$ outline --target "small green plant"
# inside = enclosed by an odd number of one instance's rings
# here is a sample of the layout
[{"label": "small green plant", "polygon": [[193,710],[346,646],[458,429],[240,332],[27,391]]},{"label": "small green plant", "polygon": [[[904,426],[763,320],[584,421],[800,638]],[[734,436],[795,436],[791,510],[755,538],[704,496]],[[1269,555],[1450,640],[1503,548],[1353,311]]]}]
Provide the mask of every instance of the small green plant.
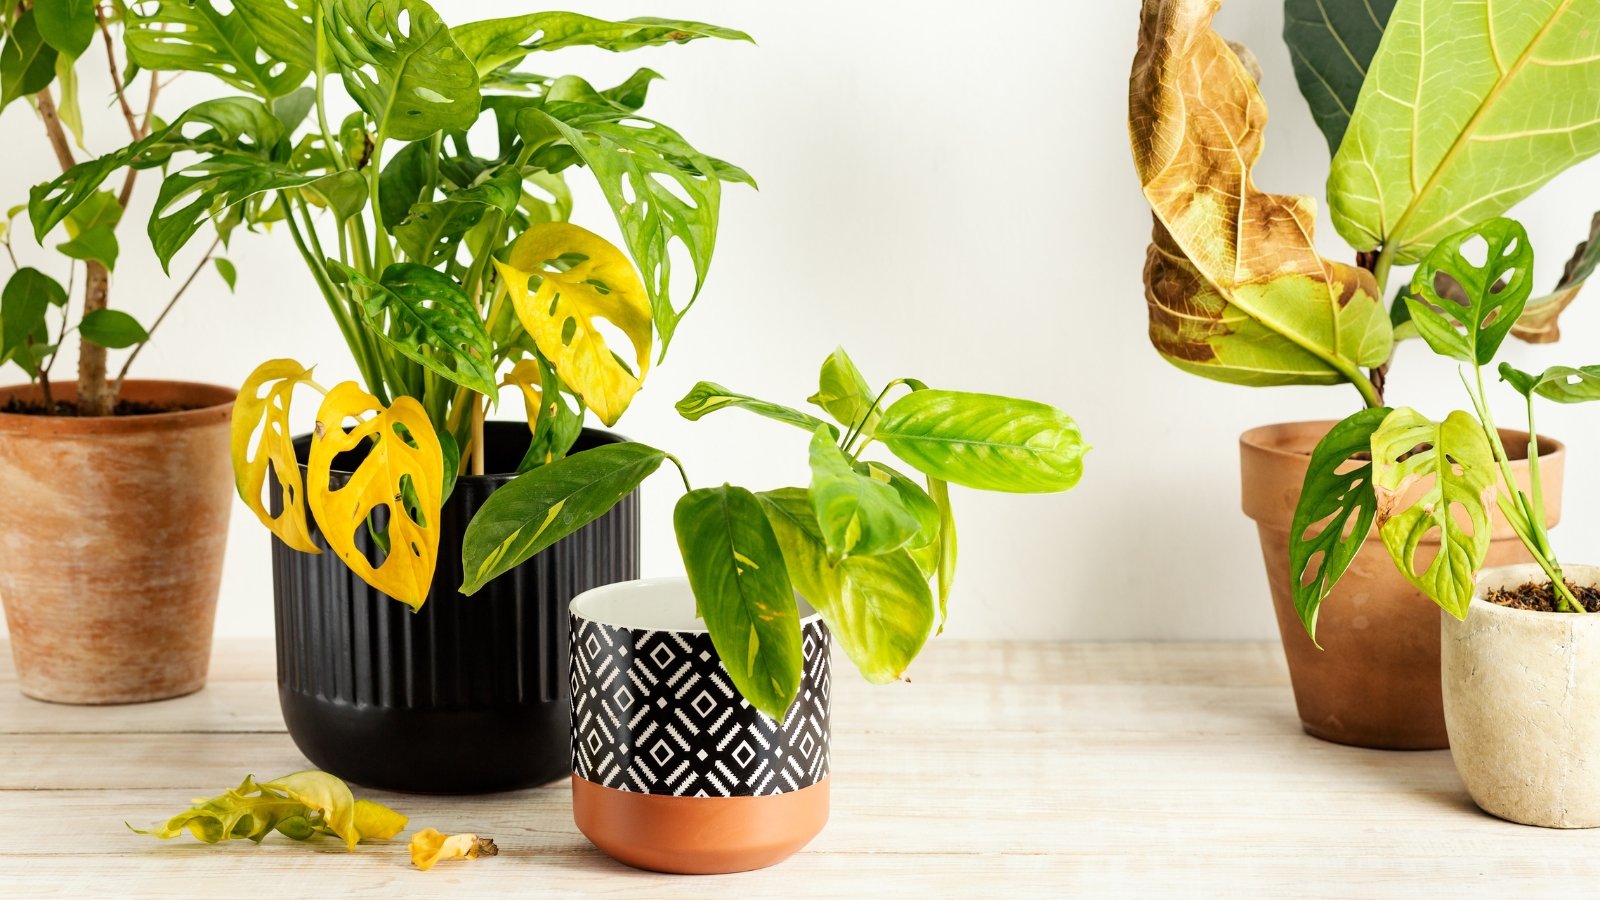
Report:
[{"label": "small green plant", "polygon": [[[1497,508],[1550,580],[1563,612],[1586,612],[1566,583],[1547,531],[1535,418],[1535,397],[1571,404],[1600,399],[1600,366],[1550,368],[1537,376],[1500,363],[1499,376],[1524,398],[1527,410],[1529,490],[1521,490],[1511,476],[1511,457],[1490,412],[1483,375],[1530,297],[1534,253],[1523,225],[1508,218],[1493,218],[1441,240],[1415,271],[1404,300],[1412,324],[1435,353],[1462,362],[1461,381],[1472,406],[1435,421],[1410,408],[1366,408],[1342,421],[1316,446],[1291,526],[1290,547],[1294,605],[1306,629],[1314,640],[1319,607],[1375,526],[1399,570],[1453,617],[1465,618],[1490,544],[1490,511]],[[1437,545],[1437,553],[1428,559],[1423,548]]]},{"label": "small green plant", "polygon": [[[753,706],[780,720],[795,698],[801,678],[801,633],[795,596],[799,594],[823,617],[847,654],[868,681],[885,682],[900,678],[936,627],[942,629],[956,564],[956,532],[948,485],[1021,493],[1065,492],[1079,482],[1086,445],[1073,419],[1054,407],[1032,401],[930,388],[916,378],[898,378],[875,391],[841,348],[823,363],[818,391],[808,399],[831,417],[833,422],[701,381],[676,406],[691,421],[722,408],[740,408],[809,433],[810,485],[758,492],[730,485],[696,489],[676,457],[640,443],[621,443],[578,453],[520,476],[492,496],[466,531],[462,551],[469,593],[602,515],[668,460],[678,468],[687,492],[677,503],[673,523],[699,613],[737,688]],[[923,477],[921,481],[863,453],[876,442]],[[908,392],[885,407],[885,398],[897,387]]]}]

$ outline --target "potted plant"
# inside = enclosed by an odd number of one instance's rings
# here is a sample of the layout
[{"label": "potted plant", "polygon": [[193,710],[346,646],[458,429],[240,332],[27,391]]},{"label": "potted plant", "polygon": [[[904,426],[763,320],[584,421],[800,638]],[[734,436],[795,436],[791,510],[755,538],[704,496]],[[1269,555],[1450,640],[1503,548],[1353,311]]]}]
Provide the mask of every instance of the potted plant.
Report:
[{"label": "potted plant", "polygon": [[[206,71],[250,94],[202,103],[143,140],[68,173],[35,202],[35,215],[66,216],[86,187],[120,166],[148,168],[183,152],[187,165],[168,172],[148,225],[152,243],[165,263],[207,218],[233,214],[289,232],[350,351],[361,379],[323,387],[293,359],[264,362],[246,381],[233,414],[231,444],[239,495],[273,533],[280,697],[290,734],[318,767],[365,785],[421,792],[476,792],[529,786],[560,776],[566,764],[565,603],[584,588],[637,576],[637,505],[629,497],[582,535],[508,573],[471,602],[457,596],[461,533],[485,500],[517,474],[619,438],[583,427],[586,410],[610,427],[625,410],[692,300],[669,292],[671,243],[681,243],[700,288],[712,257],[722,183],[751,181],[739,167],[702,155],[673,130],[640,112],[657,73],[647,69],[602,90],[575,76],[552,78],[519,70],[525,58],[576,45],[619,51],[710,37],[748,40],[742,33],[699,23],[652,19],[612,22],[558,11],[447,26],[422,0],[238,0],[225,12],[207,0],[134,4],[127,39],[133,61],[146,69]],[[565,172],[587,167],[608,199],[630,255],[573,223]],[[288,421],[298,387],[323,394],[313,433],[294,439]],[[521,399],[527,424],[485,422],[502,386]],[[333,84],[342,84],[356,110],[340,120],[330,113]]]},{"label": "potted plant", "polygon": [[[28,696],[56,702],[96,704],[156,700],[197,691],[205,682],[228,522],[227,421],[235,392],[203,383],[130,379],[131,367],[179,300],[209,266],[232,285],[233,265],[216,253],[236,220],[220,218],[203,254],[147,327],[109,302],[119,252],[118,227],[139,183],[132,171],[108,189],[88,189],[67,216],[31,222],[34,241],[51,244],[59,257],[24,267],[13,244],[26,219],[13,207],[0,232],[12,270],[0,294],[0,365],[13,364],[27,383],[0,388],[0,586],[20,688]],[[138,141],[156,124],[161,80],[124,67],[118,51],[119,4],[22,2],[6,6],[0,43],[0,106],[21,117],[30,105],[38,121],[30,126],[12,118],[13,140],[32,133],[47,141],[63,171],[86,152],[77,78],[85,65],[111,71],[113,107],[107,112]],[[63,380],[56,363],[74,342],[77,348],[76,380]],[[107,361],[111,351],[127,351],[115,367]]]},{"label": "potted plant", "polygon": [[[1144,276],[1151,340],[1163,357],[1185,371],[1238,385],[1341,384],[1355,387],[1365,408],[1380,409],[1393,346],[1420,334],[1402,297],[1388,303],[1392,270],[1419,262],[1443,237],[1508,209],[1564,169],[1600,150],[1600,131],[1587,126],[1600,101],[1600,60],[1580,47],[1594,27],[1586,8],[1565,4],[1538,7],[1511,24],[1464,4],[1286,0],[1286,34],[1302,89],[1333,154],[1326,192],[1334,225],[1355,251],[1353,266],[1320,257],[1313,243],[1315,205],[1310,197],[1267,194],[1251,181],[1267,121],[1253,58],[1211,29],[1220,0],[1145,0],[1130,83],[1129,122],[1136,169],[1155,220]],[[1316,737],[1360,746],[1422,749],[1446,745],[1431,607],[1388,563],[1377,539],[1356,546],[1345,581],[1323,606],[1318,647],[1302,633],[1295,610],[1317,583],[1316,566],[1303,582],[1289,571],[1289,545],[1298,489],[1331,422],[1298,422],[1253,429],[1241,437],[1243,506],[1256,522],[1302,725]],[[1598,242],[1585,241],[1552,293],[1528,301],[1510,332],[1528,341],[1555,340],[1558,317],[1600,260]],[[1527,558],[1508,523],[1491,510],[1488,562],[1501,565]],[[1548,524],[1558,517],[1561,453],[1552,441],[1545,449]],[[1527,462],[1511,460],[1511,478],[1525,482]],[[1507,434],[1507,445],[1524,446],[1524,436]]]},{"label": "potted plant", "polygon": [[[809,435],[810,485],[755,493],[733,485],[694,489],[676,457],[640,443],[620,443],[579,453],[521,475],[491,498],[466,532],[463,551],[470,592],[593,521],[666,461],[677,467],[687,489],[675,508],[674,525],[688,578],[632,582],[591,590],[572,602],[572,759],[575,821],[599,849],[632,866],[679,873],[734,872],[773,864],[804,846],[823,827],[828,815],[830,648],[835,639],[864,677],[878,683],[898,680],[944,618],[956,564],[956,533],[948,486],[1030,493],[1067,491],[1078,482],[1087,447],[1073,419],[1045,403],[930,388],[916,379],[901,377],[874,391],[841,348],[825,360],[814,402],[837,423],[702,381],[676,407],[689,420],[733,406],[797,427]],[[875,441],[922,476],[922,481],[864,453]],[[898,387],[910,391],[885,407],[886,395]]]},{"label": "potted plant", "polygon": [[[1590,751],[1600,731],[1600,681],[1585,663],[1600,643],[1600,596],[1600,567],[1562,567],[1548,536],[1541,447],[1534,428],[1535,397],[1570,403],[1600,399],[1600,367],[1552,367],[1537,375],[1499,364],[1500,377],[1525,398],[1528,428],[1522,455],[1529,470],[1525,487],[1511,476],[1514,456],[1492,418],[1483,375],[1530,296],[1533,250],[1520,223],[1497,217],[1442,240],[1419,265],[1404,303],[1431,350],[1465,364],[1462,380],[1472,406],[1435,421],[1410,408],[1362,410],[1338,424],[1316,449],[1295,518],[1292,574],[1298,578],[1308,556],[1320,552],[1327,561],[1316,570],[1319,586],[1298,609],[1307,634],[1316,638],[1319,604],[1370,529],[1376,529],[1397,570],[1442,608],[1442,679],[1444,711],[1453,758],[1472,798],[1485,810],[1511,821],[1553,827],[1600,826],[1600,766]],[[1491,508],[1498,509],[1533,563],[1487,568]]]}]

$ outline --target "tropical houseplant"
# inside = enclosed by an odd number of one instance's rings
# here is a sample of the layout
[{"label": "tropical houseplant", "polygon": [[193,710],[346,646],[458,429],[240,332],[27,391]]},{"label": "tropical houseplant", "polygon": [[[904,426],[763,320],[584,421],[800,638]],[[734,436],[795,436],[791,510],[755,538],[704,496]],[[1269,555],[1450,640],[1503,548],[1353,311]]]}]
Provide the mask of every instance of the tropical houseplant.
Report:
[{"label": "tropical houseplant", "polygon": [[[1494,422],[1483,375],[1531,295],[1534,254],[1524,228],[1512,219],[1493,218],[1440,241],[1416,269],[1405,303],[1418,331],[1435,353],[1463,364],[1462,382],[1472,410],[1456,410],[1437,422],[1411,408],[1365,408],[1337,424],[1316,448],[1293,523],[1291,550],[1297,612],[1309,636],[1316,639],[1319,605],[1374,528],[1400,573],[1442,608],[1442,667],[1444,708],[1453,756],[1471,796],[1486,810],[1513,821],[1557,827],[1600,827],[1600,761],[1591,762],[1590,748],[1600,732],[1600,679],[1585,662],[1600,642],[1600,624],[1585,613],[1600,612],[1600,568],[1561,566],[1549,536],[1535,409],[1536,398],[1571,404],[1600,399],[1600,367],[1553,367],[1534,375],[1501,362],[1499,374],[1527,404],[1526,485],[1512,478],[1511,453]],[[1490,509],[1496,509],[1534,562],[1484,569],[1490,544]]]},{"label": "tropical houseplant", "polygon": [[[232,286],[233,265],[216,253],[236,219],[218,218],[208,247],[147,326],[109,303],[120,251],[117,230],[141,180],[131,171],[108,188],[87,191],[67,216],[32,223],[33,241],[20,240],[26,204],[14,205],[0,224],[0,240],[13,269],[0,292],[0,367],[14,366],[27,381],[0,392],[0,561],[0,588],[22,691],[36,698],[75,703],[134,702],[191,693],[205,683],[229,509],[225,448],[233,391],[213,385],[129,379],[132,366],[181,297],[211,265]],[[163,78],[122,64],[120,3],[11,2],[0,15],[0,109],[9,109],[11,138],[46,143],[61,170],[71,170],[88,151],[83,105],[138,141],[157,126]],[[79,77],[110,71],[110,104],[80,104]],[[76,344],[76,382],[62,383],[57,362]],[[48,244],[55,254],[24,266],[32,243]],[[108,366],[110,351],[126,351],[116,369]],[[63,542],[95,552],[62,552]]]},{"label": "tropical houseplant", "polygon": [[[575,820],[599,848],[630,864],[673,872],[728,872],[773,864],[804,846],[825,824],[828,807],[829,646],[834,639],[869,682],[900,679],[936,628],[942,630],[956,563],[956,532],[948,485],[1021,493],[1061,492],[1077,484],[1088,447],[1071,417],[1053,407],[1028,400],[931,388],[914,378],[898,378],[875,390],[841,348],[825,360],[814,402],[835,422],[701,381],[676,407],[689,420],[735,406],[808,433],[809,485],[755,493],[738,486],[693,488],[682,464],[669,453],[638,443],[621,443],[581,452],[523,474],[491,498],[467,531],[463,552],[469,593],[600,517],[666,461],[676,466],[687,490],[675,508],[674,524],[687,577],[598,587],[573,601],[573,775]],[[864,453],[877,442],[922,477],[913,477]],[[887,395],[899,387],[909,391],[885,406]]]},{"label": "tropical houseplant", "polygon": [[[623,413],[692,301],[670,291],[674,242],[702,285],[714,247],[721,184],[751,181],[740,168],[703,155],[674,131],[639,112],[658,73],[645,68],[615,87],[597,89],[578,76],[548,77],[520,70],[525,58],[576,45],[622,51],[707,37],[749,40],[740,31],[654,18],[612,22],[564,12],[534,13],[449,27],[422,0],[238,0],[226,12],[210,2],[160,1],[131,6],[127,39],[132,60],[147,69],[206,71],[248,94],[200,103],[148,137],[70,172],[34,196],[34,218],[49,222],[70,214],[94,185],[117,169],[171,164],[149,221],[151,243],[165,263],[210,219],[236,214],[290,234],[361,376],[325,389],[295,360],[269,360],[248,377],[233,413],[232,449],[238,493],[273,534],[281,699],[291,735],[318,766],[363,784],[435,793],[508,789],[546,781],[562,773],[569,702],[559,671],[567,647],[565,603],[581,589],[637,575],[636,505],[630,498],[594,529],[509,574],[471,604],[456,597],[461,532],[483,502],[515,474],[617,438],[582,427],[587,410],[609,427]],[[595,176],[622,233],[628,253],[573,223],[565,173],[581,166]],[[293,439],[289,423],[293,393],[303,386],[323,394],[313,434]],[[512,387],[527,424],[484,422],[503,385]],[[334,87],[341,84],[356,110],[341,119],[331,112]],[[471,756],[471,766],[418,766],[417,757]],[[413,754],[384,751],[403,742]]]},{"label": "tropical houseplant", "polygon": [[[1267,118],[1252,56],[1224,41],[1210,26],[1221,0],[1145,0],[1130,84],[1129,123],[1136,168],[1156,221],[1144,276],[1152,342],[1165,359],[1192,374],[1243,385],[1340,384],[1355,387],[1365,407],[1380,408],[1394,344],[1419,334],[1402,297],[1389,301],[1391,272],[1421,260],[1439,241],[1470,223],[1501,214],[1566,168],[1600,150],[1600,58],[1591,45],[1600,28],[1600,9],[1545,0],[1492,8],[1408,0],[1285,0],[1285,34],[1303,92],[1333,153],[1326,189],[1333,223],[1354,251],[1350,265],[1320,257],[1313,244],[1315,205],[1310,197],[1267,194],[1251,181]],[[1294,500],[1314,447],[1333,423],[1315,421],[1257,428],[1241,437],[1244,508],[1257,523],[1302,723],[1314,736],[1366,746],[1421,748],[1445,745],[1432,611],[1388,563],[1377,540],[1358,551],[1346,589],[1323,608],[1321,653],[1297,625],[1287,561]],[[1530,300],[1510,332],[1528,340],[1555,340],[1558,317],[1600,260],[1600,242],[1585,241],[1552,293]],[[1523,558],[1522,546],[1502,523],[1488,556],[1496,564]],[[1546,458],[1551,494],[1559,483],[1559,455]]]}]

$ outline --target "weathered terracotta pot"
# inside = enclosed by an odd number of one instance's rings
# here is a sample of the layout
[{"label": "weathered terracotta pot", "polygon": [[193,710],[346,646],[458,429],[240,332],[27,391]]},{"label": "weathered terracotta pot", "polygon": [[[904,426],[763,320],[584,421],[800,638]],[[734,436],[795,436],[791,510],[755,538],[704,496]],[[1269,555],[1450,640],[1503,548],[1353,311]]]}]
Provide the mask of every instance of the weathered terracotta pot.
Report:
[{"label": "weathered terracotta pot", "polygon": [[[1268,580],[1302,726],[1309,735],[1333,742],[1371,748],[1422,750],[1448,747],[1439,680],[1438,607],[1400,574],[1375,530],[1320,609],[1317,630],[1321,651],[1306,634],[1293,606],[1289,570],[1289,531],[1312,450],[1335,422],[1313,421],[1263,426],[1240,436],[1242,508],[1257,524]],[[1555,440],[1540,437],[1540,458],[1549,525],[1559,521],[1565,447]],[[1530,559],[1499,511],[1492,509],[1492,540],[1486,566],[1501,566]],[[1502,441],[1514,458],[1526,451],[1527,433],[1502,429]],[[1512,463],[1513,478],[1526,490],[1528,465],[1522,461]]]},{"label": "weathered terracotta pot", "polygon": [[[233,488],[228,448],[233,389],[209,385],[161,381],[128,381],[122,389],[124,400],[193,408],[179,412],[96,418],[0,414],[0,586],[20,688],[28,696],[54,702],[88,704],[130,703],[175,697],[198,690],[205,683]],[[36,402],[41,396],[34,385],[0,389],[0,406],[13,398]],[[57,399],[75,400],[73,384],[55,385]]]},{"label": "weathered terracotta pot", "polygon": [[[1484,811],[1514,822],[1551,828],[1588,828],[1600,826],[1600,690],[1600,615],[1539,612],[1509,608],[1474,598],[1465,622],[1441,613],[1442,674],[1444,707],[1454,763],[1471,797]],[[1490,590],[1550,581],[1537,564],[1521,564],[1479,572],[1478,597]],[[1563,566],[1563,575],[1569,583],[1600,586],[1600,566]]]},{"label": "weathered terracotta pot", "polygon": [[590,590],[573,600],[571,635],[573,809],[576,825],[601,851],[630,866],[677,874],[712,874],[744,871],[776,864],[801,849],[824,828],[829,812],[829,752],[830,636],[819,615],[801,607],[804,666],[799,695],[781,725],[748,705],[737,693],[695,611],[695,601],[686,579],[677,578],[626,582]]}]

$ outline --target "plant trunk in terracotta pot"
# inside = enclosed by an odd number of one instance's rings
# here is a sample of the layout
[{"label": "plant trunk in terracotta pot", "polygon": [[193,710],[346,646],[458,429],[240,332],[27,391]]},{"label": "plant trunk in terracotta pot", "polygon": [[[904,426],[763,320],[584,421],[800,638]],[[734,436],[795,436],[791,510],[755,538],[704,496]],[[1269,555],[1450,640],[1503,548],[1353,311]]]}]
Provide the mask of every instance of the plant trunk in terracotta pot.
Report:
[{"label": "plant trunk in terracotta pot", "polygon": [[[1488,591],[1551,582],[1537,564],[1520,564],[1481,571],[1468,616],[1464,621],[1441,613],[1442,676],[1444,705],[1454,763],[1471,797],[1485,811],[1513,822],[1555,828],[1592,828],[1600,824],[1600,700],[1600,615],[1534,611],[1503,606],[1483,599]],[[1600,566],[1564,566],[1561,573],[1570,585],[1600,588]]]},{"label": "plant trunk in terracotta pot", "polygon": [[738,693],[696,611],[696,600],[686,578],[633,581],[587,592],[573,601],[571,654],[573,808],[576,825],[599,849],[621,862],[644,869],[681,874],[712,874],[744,871],[776,864],[805,846],[826,824],[829,808],[829,713],[831,637],[820,616],[801,603],[803,669],[798,695],[781,724],[750,706]]},{"label": "plant trunk in terracotta pot", "polygon": [[[1448,747],[1440,684],[1437,606],[1400,574],[1375,529],[1320,609],[1317,634],[1321,649],[1307,636],[1292,602],[1289,569],[1289,530],[1313,448],[1335,423],[1326,420],[1268,425],[1245,432],[1240,438],[1243,509],[1257,524],[1269,584],[1301,723],[1307,734],[1336,743],[1383,749],[1429,750]],[[1541,436],[1539,446],[1549,525],[1559,520],[1564,448],[1559,442]],[[1529,560],[1527,552],[1499,512],[1491,509],[1492,541],[1485,565],[1500,566]],[[1502,428],[1501,435],[1507,448],[1526,448],[1527,433]],[[1522,489],[1528,488],[1527,463],[1520,459],[1512,463],[1513,477]]]},{"label": "plant trunk in terracotta pot", "polygon": [[[84,704],[130,703],[175,697],[198,690],[206,680],[233,487],[228,455],[229,419],[235,392],[223,387],[178,382],[129,380],[122,385],[121,401],[163,411],[102,417],[83,417],[0,411],[0,561],[0,587],[21,691],[40,700]],[[0,409],[42,404],[37,386],[0,388]],[[57,401],[76,402],[73,385],[56,385]]]}]

